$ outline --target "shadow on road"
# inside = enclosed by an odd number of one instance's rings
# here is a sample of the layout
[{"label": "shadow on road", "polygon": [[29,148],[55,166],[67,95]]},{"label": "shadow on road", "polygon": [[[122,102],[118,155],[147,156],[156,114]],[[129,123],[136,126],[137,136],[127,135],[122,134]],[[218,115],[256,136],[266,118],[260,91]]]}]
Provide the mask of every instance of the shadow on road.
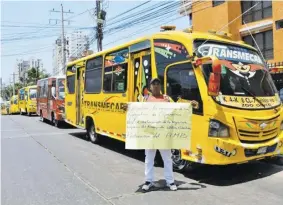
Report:
[{"label": "shadow on road", "polygon": [[29,115],[31,116],[25,115],[28,117],[40,117],[37,115]]},{"label": "shadow on road", "polygon": [[184,173],[184,176],[198,181],[202,183],[208,184],[216,186],[229,186],[255,180],[262,178],[267,177],[276,173],[283,171],[283,166],[277,166],[273,163],[267,163],[260,161],[252,162],[245,164],[238,165],[220,166],[214,166],[204,165],[192,170],[192,171]]},{"label": "shadow on road", "polygon": [[[262,161],[257,161],[246,164],[237,165],[221,166],[199,165],[194,168],[182,173],[185,177],[195,180],[202,184],[203,183],[216,186],[229,186],[233,185],[247,182],[270,176],[276,173],[283,171],[283,159],[281,158],[280,160]],[[125,143],[106,137],[102,136],[98,145],[102,147],[116,152],[143,162],[144,162],[144,150],[125,150]],[[70,133],[70,135],[86,140],[85,137],[85,132],[80,133]],[[156,159],[162,160],[159,153],[156,155]]]},{"label": "shadow on road", "polygon": [[[77,129],[77,128],[65,122],[60,122],[60,123],[59,127],[56,128],[60,129]],[[44,119],[46,120],[42,123],[45,123],[51,126],[55,126],[54,125],[50,120]]]},{"label": "shadow on road", "polygon": [[[183,181],[175,180],[175,184],[177,185],[178,189],[178,191],[182,190],[186,191],[202,189],[202,188],[206,188],[206,186],[202,184],[198,183],[188,183]],[[164,180],[159,180],[154,182],[155,186],[150,189],[149,192],[154,191],[172,191],[167,187],[166,186],[166,181]],[[135,191],[135,193],[145,193],[142,189],[143,184],[140,184],[138,190]]]}]

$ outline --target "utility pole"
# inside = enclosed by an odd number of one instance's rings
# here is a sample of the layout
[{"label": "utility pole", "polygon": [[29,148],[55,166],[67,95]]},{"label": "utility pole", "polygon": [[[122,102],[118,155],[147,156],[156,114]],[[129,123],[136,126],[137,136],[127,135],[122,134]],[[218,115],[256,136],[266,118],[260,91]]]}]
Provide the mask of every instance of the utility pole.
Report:
[{"label": "utility pole", "polygon": [[98,51],[102,51],[102,47],[103,33],[103,25],[105,20],[106,14],[106,13],[101,7],[101,0],[96,0],[96,9],[97,25],[96,31],[97,45],[97,49]]},{"label": "utility pole", "polygon": [[68,21],[68,24],[70,24],[70,21],[68,20],[64,20],[64,13],[67,14],[72,14],[74,13],[69,10],[70,11],[64,11],[63,6],[63,4],[61,4],[61,11],[57,11],[53,8],[54,9],[49,12],[57,12],[61,13],[61,19],[49,19],[49,24],[52,20],[56,21],[56,25],[58,21],[61,21],[61,33],[62,31],[61,36],[61,40],[62,56],[62,68],[64,75],[65,73],[66,57],[66,52],[65,54],[66,49],[65,47],[66,45],[64,29],[64,21]]},{"label": "utility pole", "polygon": [[15,75],[17,75],[13,72],[14,73],[10,75],[13,75],[13,97],[15,94]]},{"label": "utility pole", "polygon": [[3,98],[3,90],[2,77],[0,77],[0,81],[1,91],[1,98]]}]

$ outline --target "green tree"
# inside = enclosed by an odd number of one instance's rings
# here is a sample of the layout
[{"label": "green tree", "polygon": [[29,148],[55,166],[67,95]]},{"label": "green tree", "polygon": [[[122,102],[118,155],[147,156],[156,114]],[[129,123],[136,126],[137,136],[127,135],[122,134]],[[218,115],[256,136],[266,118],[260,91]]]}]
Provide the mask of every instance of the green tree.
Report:
[{"label": "green tree", "polygon": [[[13,86],[12,84],[7,86],[3,89],[3,91],[2,95],[3,99],[7,100],[11,99],[10,98],[13,94]],[[21,83],[15,83],[15,95],[19,94],[18,93],[18,90],[23,87],[23,84]]]},{"label": "green tree", "polygon": [[[26,84],[24,85],[23,81],[19,83],[15,83],[15,95],[19,94],[18,93],[18,90],[26,86],[35,85],[37,84],[37,80],[49,77],[50,75],[43,70],[43,71],[38,71],[38,73],[36,68],[32,68],[27,71],[27,75]],[[13,95],[13,85],[11,84],[7,86],[3,89],[3,90],[1,94],[4,100],[9,100],[12,95]]]},{"label": "green tree", "polygon": [[44,71],[39,71],[39,70],[35,68],[32,68],[28,70],[27,73],[27,85],[35,85],[37,84],[37,80],[49,77],[51,75],[47,73],[43,70]]}]

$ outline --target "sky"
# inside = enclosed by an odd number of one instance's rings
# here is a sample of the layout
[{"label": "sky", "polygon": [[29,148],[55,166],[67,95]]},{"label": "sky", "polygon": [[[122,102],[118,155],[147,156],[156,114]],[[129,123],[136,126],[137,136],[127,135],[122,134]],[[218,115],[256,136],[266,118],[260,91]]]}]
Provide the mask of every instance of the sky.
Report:
[{"label": "sky", "polygon": [[[92,1],[2,1],[1,8],[1,75],[3,83],[6,85],[12,82],[12,74],[15,70],[17,59],[27,60],[31,58],[38,58],[43,60],[43,66],[46,71],[52,74],[52,51],[55,41],[61,34],[61,22],[58,22],[56,26],[54,21],[49,22],[49,19],[61,19],[61,13],[53,13],[49,11],[53,9],[60,10],[62,2],[65,11],[70,11],[74,14],[64,14],[66,19],[72,20],[69,25],[65,21],[65,31],[67,34],[78,29],[82,29],[87,34],[94,38],[93,27],[96,23],[93,13],[95,6],[95,0]],[[178,30],[184,29],[190,27],[190,22],[188,17],[183,17],[178,13],[178,9],[173,9],[171,14],[152,21],[145,24],[141,24],[113,32],[110,34],[105,33],[103,41],[103,50],[126,42],[133,39],[158,32],[161,25],[175,25]],[[119,20],[114,20],[122,13],[136,6],[146,2],[141,0],[129,1],[116,1],[103,0],[104,9],[107,13],[105,30],[111,28],[111,23],[119,24]],[[156,4],[163,2],[155,0],[141,6],[137,9],[131,12],[126,14],[127,15]],[[96,51],[96,42],[95,40],[90,49]]]}]

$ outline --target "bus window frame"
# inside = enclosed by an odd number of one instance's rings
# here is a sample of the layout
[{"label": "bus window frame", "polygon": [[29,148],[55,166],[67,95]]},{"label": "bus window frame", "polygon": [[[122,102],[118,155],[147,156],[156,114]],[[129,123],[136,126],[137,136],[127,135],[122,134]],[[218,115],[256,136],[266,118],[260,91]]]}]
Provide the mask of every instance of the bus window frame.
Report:
[{"label": "bus window frame", "polygon": [[[67,75],[66,77],[66,81],[67,93],[71,95],[75,94],[76,92],[76,73],[72,73],[71,75]],[[71,78],[69,77],[74,77],[74,92],[70,92],[68,85],[68,81],[69,83],[68,78],[68,77]]]},{"label": "bus window frame", "polygon": [[[153,63],[152,65],[155,70],[157,77],[160,78],[161,82],[161,92],[162,92],[166,93],[165,88],[166,86],[164,82],[165,80],[165,76],[166,69],[168,66],[172,66],[173,64],[187,61],[191,61],[191,57],[192,57],[190,48],[184,43],[182,41],[169,38],[165,36],[161,36],[163,37],[158,37],[152,38],[152,57],[154,61],[154,65]],[[159,41],[165,44],[168,43],[176,43],[182,45],[186,50],[187,54],[186,59],[179,61],[173,62],[164,67],[163,72],[163,81],[162,83],[162,78],[159,72],[158,63],[156,54],[155,49],[155,42],[159,42]],[[165,42],[162,42],[163,41]]]},{"label": "bus window frame", "polygon": [[[84,81],[84,93],[87,94],[101,94],[103,89],[103,85],[104,71],[104,58],[105,60],[104,56],[106,55],[100,55],[98,56],[94,56],[94,57],[87,60],[86,59],[85,66]],[[101,76],[100,91],[98,92],[87,92],[86,89],[86,73],[89,71],[95,70],[95,69],[87,69],[87,66],[89,61],[94,59],[98,58],[101,57],[102,59],[101,70],[101,74],[100,78]],[[96,71],[97,70],[99,69],[96,69]]]},{"label": "bus window frame", "polygon": [[[128,92],[129,88],[129,82],[130,78],[129,73],[129,65],[131,61],[131,59],[130,46],[126,46],[124,47],[110,51],[104,54],[103,65],[103,71],[102,85],[102,93],[105,94],[126,94]],[[113,53],[117,52],[118,51],[126,50],[127,49],[128,51],[128,62],[126,63],[122,63],[114,65],[111,66],[112,68],[112,73],[113,73],[113,67],[120,65],[128,64],[127,65],[127,76],[126,81],[127,79],[127,84],[126,88],[123,92],[119,91],[105,91],[104,88],[104,80],[105,68],[111,67],[109,66],[107,67],[105,67],[105,60],[107,55]],[[111,83],[111,87],[112,89],[113,78],[113,74],[112,75]]]},{"label": "bus window frame", "polygon": [[[194,73],[195,78],[197,83],[200,97],[199,107],[198,109],[194,109],[193,107],[193,114],[199,115],[203,116],[204,114],[204,103],[202,93],[200,86],[200,83],[197,77],[196,73],[196,69],[193,64],[192,60],[188,59],[190,60],[186,60],[173,63],[166,66],[164,70],[164,93],[169,96],[171,96],[167,94],[167,84],[168,82],[167,77],[167,73],[170,68],[171,67],[173,66],[187,63],[191,63],[192,65],[192,69]],[[187,101],[191,101],[193,100],[189,100]]]}]

